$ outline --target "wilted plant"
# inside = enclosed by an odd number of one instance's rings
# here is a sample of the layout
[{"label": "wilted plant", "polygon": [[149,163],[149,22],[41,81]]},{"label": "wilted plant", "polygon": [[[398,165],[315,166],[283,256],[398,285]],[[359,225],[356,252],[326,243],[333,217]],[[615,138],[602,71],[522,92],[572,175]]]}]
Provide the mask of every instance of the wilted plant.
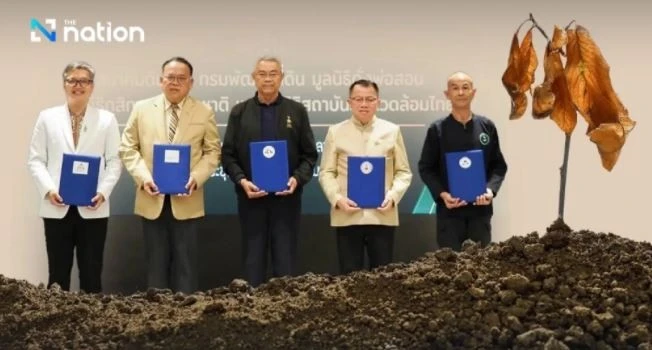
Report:
[{"label": "wilted plant", "polygon": [[[563,223],[565,188],[571,135],[577,123],[577,111],[581,114],[588,124],[586,134],[596,145],[604,168],[610,172],[616,163],[627,136],[637,123],[628,116],[628,111],[620,101],[611,84],[609,66],[586,28],[576,24],[574,29],[571,28],[575,20],[563,29],[555,25],[551,40],[530,13],[530,17],[517,28],[512,40],[507,68],[502,77],[502,82],[511,98],[511,108],[510,119],[519,119],[525,114],[528,103],[526,92],[530,92],[532,99],[532,114],[535,119],[542,119],[550,117],[565,134],[565,142],[563,163],[560,169],[560,186],[558,220]],[[534,27],[547,39],[543,65],[545,75],[544,81],[532,90],[531,86],[535,80],[535,72],[538,62],[532,39]],[[518,34],[522,26],[528,22],[532,24],[519,45]],[[565,56],[565,65],[561,59]]]}]

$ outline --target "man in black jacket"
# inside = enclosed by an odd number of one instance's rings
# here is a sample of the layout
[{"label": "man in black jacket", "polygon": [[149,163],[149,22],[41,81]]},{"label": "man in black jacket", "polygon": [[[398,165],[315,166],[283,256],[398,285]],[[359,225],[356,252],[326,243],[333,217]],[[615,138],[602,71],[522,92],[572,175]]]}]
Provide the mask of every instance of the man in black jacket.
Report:
[{"label": "man in black jacket", "polygon": [[[238,201],[238,213],[242,232],[244,273],[247,281],[255,287],[266,281],[268,245],[271,245],[272,265],[273,277],[294,275],[296,267],[298,233],[301,210],[301,197],[303,186],[311,180],[318,155],[306,108],[301,104],[281,95],[279,91],[283,78],[283,71],[281,61],[274,57],[262,57],[257,62],[252,74],[257,90],[253,97],[234,106],[230,114],[222,148],[222,161],[224,169],[234,183]],[[287,144],[289,176],[286,189],[280,192],[268,193],[261,190],[252,181],[249,146],[251,142],[285,140]]]},{"label": "man in black jacket", "polygon": [[[468,239],[487,245],[491,240],[491,218],[493,214],[492,203],[500,188],[507,172],[507,165],[500,149],[497,130],[493,122],[488,118],[472,113],[471,104],[476,91],[471,77],[464,73],[458,72],[449,77],[445,94],[452,104],[451,114],[434,122],[428,129],[418,165],[420,176],[437,202],[437,240],[440,248],[449,247],[459,251],[463,242]],[[449,190],[445,153],[471,150],[482,149],[487,182],[487,189],[485,193],[477,197],[472,204],[450,195]]]}]

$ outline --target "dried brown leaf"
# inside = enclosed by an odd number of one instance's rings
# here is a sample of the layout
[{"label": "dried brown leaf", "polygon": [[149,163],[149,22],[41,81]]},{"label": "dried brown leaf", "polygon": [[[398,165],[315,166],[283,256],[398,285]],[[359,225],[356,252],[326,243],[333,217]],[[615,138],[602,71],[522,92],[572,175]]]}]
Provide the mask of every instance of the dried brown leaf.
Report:
[{"label": "dried brown leaf", "polygon": [[540,119],[550,116],[563,131],[568,134],[572,133],[576,125],[577,121],[576,109],[570,97],[561,56],[560,46],[566,43],[566,33],[556,25],[553,36],[547,45],[544,60],[544,71],[545,75],[544,82],[537,87],[533,95],[533,103],[532,114],[535,119]]},{"label": "dried brown leaf", "polygon": [[596,144],[600,155],[603,167],[608,170],[611,171],[617,161],[620,152],[625,140],[625,131],[623,127],[620,123],[603,123],[589,133],[590,140]]},{"label": "dried brown leaf", "polygon": [[518,29],[513,37],[508,60],[508,66],[502,76],[502,82],[512,100],[511,108],[510,119],[515,119],[519,118],[524,114],[527,107],[527,97],[524,92],[529,91],[534,80],[534,75],[538,62],[532,41],[532,28],[526,33],[520,46],[518,42]]},{"label": "dried brown leaf", "polygon": [[619,123],[603,123],[589,133],[590,140],[598,145],[598,150],[608,153],[612,153],[618,151],[623,145],[625,132],[623,126]]},{"label": "dried brown leaf", "polygon": [[535,71],[538,65],[538,61],[535,49],[533,43],[533,28],[531,28],[524,37],[520,47],[520,66],[519,64],[520,72],[520,80],[519,91],[524,92],[529,91],[535,79]]},{"label": "dried brown leaf", "polygon": [[555,101],[555,96],[551,89],[551,85],[549,82],[545,82],[535,87],[533,94],[532,109],[532,114],[535,119],[542,119],[548,117],[551,113],[553,109]]},{"label": "dried brown leaf", "polygon": [[564,46],[566,46],[568,39],[566,32],[566,31],[559,27],[560,26],[555,25],[552,38],[549,43],[551,51],[559,51],[561,52]]},{"label": "dried brown leaf", "polygon": [[[572,101],[567,81],[565,75],[562,73],[554,80],[551,87],[552,91],[555,96],[555,102],[550,118],[557,124],[559,128],[567,134],[571,134],[576,126],[577,124],[577,113],[576,108]],[[559,56],[559,52],[551,54],[556,56],[550,59],[557,60],[561,65],[561,60]]]},{"label": "dried brown leaf", "polygon": [[612,169],[616,162],[627,135],[634,127],[636,122],[630,119],[627,110],[621,102],[613,89],[610,78],[610,68],[600,50],[584,27],[578,25],[575,30],[568,30],[567,57],[565,73],[569,88],[571,98],[577,109],[587,122],[588,126],[587,133],[592,141],[596,143],[602,159],[603,167],[608,170]]},{"label": "dried brown leaf", "polygon": [[510,53],[508,59],[508,65],[502,77],[502,82],[511,98],[518,94],[519,88],[519,80],[520,80],[518,75],[519,69],[518,69],[520,52],[517,32],[513,37],[510,49]]},{"label": "dried brown leaf", "polygon": [[577,123],[577,113],[576,108],[571,97],[569,88],[561,58],[561,47],[567,44],[567,35],[565,31],[559,27],[555,25],[552,40],[549,42],[546,54],[546,60],[544,64],[546,75],[546,79],[550,79],[552,92],[555,96],[555,102],[551,115],[551,119],[557,124],[559,128],[567,134],[571,134]]},{"label": "dried brown leaf", "polygon": [[525,93],[519,93],[512,98],[511,105],[511,110],[509,119],[517,119],[524,115],[527,108],[527,97]]}]

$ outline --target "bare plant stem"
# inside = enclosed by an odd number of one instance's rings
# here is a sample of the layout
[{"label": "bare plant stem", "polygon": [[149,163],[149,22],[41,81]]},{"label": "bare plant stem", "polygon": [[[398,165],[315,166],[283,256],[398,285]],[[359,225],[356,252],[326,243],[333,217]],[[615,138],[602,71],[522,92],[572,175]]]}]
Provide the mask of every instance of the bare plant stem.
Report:
[{"label": "bare plant stem", "polygon": [[[565,200],[565,191],[567,178],[568,164],[570,144],[571,134],[566,132],[565,137],[564,154],[562,166],[560,168],[560,185],[559,196],[558,219],[563,223]],[[530,22],[532,23],[532,27],[536,27],[548,42],[550,42],[550,38],[549,38],[544,30],[539,25],[532,14],[533,13],[529,13],[529,18],[522,22],[517,29],[517,33],[525,23]],[[576,20],[573,20],[566,26],[565,30],[567,30]]]},{"label": "bare plant stem", "polygon": [[522,26],[526,23],[531,22],[531,19],[529,18],[525,20],[518,26],[516,33],[517,31],[517,33],[520,32]]},{"label": "bare plant stem", "polygon": [[575,23],[575,20],[572,20],[564,29],[565,31],[569,30],[569,29],[571,26],[572,25]]},{"label": "bare plant stem", "polygon": [[531,12],[529,20],[533,22],[534,27],[536,27],[545,38],[547,41],[551,41],[545,32],[539,25],[534,18]]},{"label": "bare plant stem", "polygon": [[563,222],[564,211],[565,199],[565,190],[567,177],[568,163],[570,143],[571,133],[565,133],[565,137],[564,154],[563,163],[560,169],[560,180],[559,203],[558,218]]}]

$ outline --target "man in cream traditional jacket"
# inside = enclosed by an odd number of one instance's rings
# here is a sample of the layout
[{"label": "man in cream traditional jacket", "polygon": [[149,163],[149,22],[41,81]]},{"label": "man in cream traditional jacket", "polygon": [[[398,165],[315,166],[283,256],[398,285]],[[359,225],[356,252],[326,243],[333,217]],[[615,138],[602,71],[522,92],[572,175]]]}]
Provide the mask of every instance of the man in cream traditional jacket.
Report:
[{"label": "man in cream traditional jacket", "polygon": [[[330,127],[327,134],[319,172],[319,181],[323,191],[331,205],[331,226],[336,228],[338,256],[341,274],[363,269],[365,245],[368,252],[370,269],[392,262],[395,228],[399,225],[398,204],[411,182],[412,176],[402,135],[399,126],[390,122],[376,117],[375,113],[379,103],[377,83],[366,80],[359,80],[350,85],[348,102],[353,114],[351,118]],[[347,197],[347,156],[382,156],[386,157],[385,176],[385,199],[378,209],[363,209]]]},{"label": "man in cream traditional jacket", "polygon": [[[123,133],[120,149],[120,156],[126,168],[132,176],[136,185],[135,213],[143,218],[148,277],[147,287],[166,288],[191,294],[197,287],[197,221],[205,215],[203,186],[216,169],[219,163],[221,148],[214,113],[210,107],[188,95],[193,83],[193,66],[183,57],[174,57],[164,62],[162,68],[161,87],[164,94],[136,103]],[[153,179],[153,146],[157,143],[191,144],[190,177],[186,185],[188,195],[161,195]]]},{"label": "man in cream traditional jacket", "polygon": [[[66,65],[63,74],[63,86],[66,96],[66,104],[46,109],[40,113],[34,129],[30,147],[28,166],[36,184],[41,199],[39,213],[44,223],[49,275],[48,288],[55,282],[64,290],[70,290],[70,275],[76,250],[77,263],[79,272],[80,289],[88,293],[97,293],[102,291],[101,277],[103,262],[103,254],[110,211],[109,197],[120,176],[121,164],[118,155],[120,136],[117,122],[113,113],[90,106],[89,101],[94,88],[95,69],[86,62],[77,61]],[[59,187],[64,153],[92,156],[100,156],[100,162],[97,191],[92,201],[94,205],[86,207],[65,205],[66,199],[61,197]]]}]

